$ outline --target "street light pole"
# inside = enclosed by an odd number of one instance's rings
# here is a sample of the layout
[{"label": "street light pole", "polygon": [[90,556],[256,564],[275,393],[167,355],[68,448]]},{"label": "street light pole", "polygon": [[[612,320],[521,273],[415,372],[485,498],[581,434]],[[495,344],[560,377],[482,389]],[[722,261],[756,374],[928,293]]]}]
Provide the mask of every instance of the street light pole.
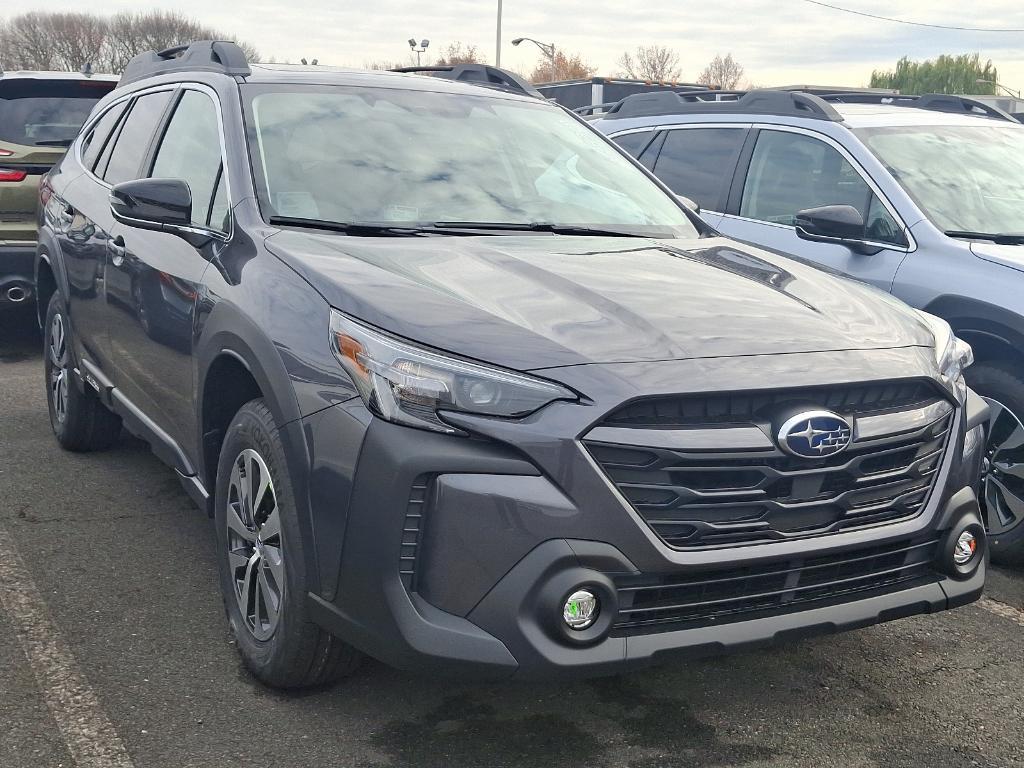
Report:
[{"label": "street light pole", "polygon": [[524,41],[528,41],[533,43],[550,59],[552,72],[551,81],[554,82],[557,78],[556,48],[554,43],[543,43],[530,37],[521,37],[512,40],[513,46],[517,46]]},{"label": "street light pole", "polygon": [[425,52],[429,46],[429,40],[423,39],[419,44],[420,48],[417,48],[417,42],[414,38],[410,38],[408,41],[410,48],[416,54],[417,60],[417,66],[421,66],[421,54]]},{"label": "street light pole", "polygon": [[498,0],[497,5],[496,41],[496,46],[495,67],[501,67],[501,47],[502,13],[502,0]]},{"label": "street light pole", "polygon": [[995,81],[979,78],[975,83],[982,84],[990,84],[998,88],[1001,88],[1014,98],[1021,99],[1021,93],[1019,90],[1015,91]]}]

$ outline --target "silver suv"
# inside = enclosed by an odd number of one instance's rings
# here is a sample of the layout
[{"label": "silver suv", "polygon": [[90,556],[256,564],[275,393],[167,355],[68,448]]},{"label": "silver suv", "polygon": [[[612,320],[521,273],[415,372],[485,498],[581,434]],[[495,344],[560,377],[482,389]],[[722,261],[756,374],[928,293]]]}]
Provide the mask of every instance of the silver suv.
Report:
[{"label": "silver suv", "polygon": [[593,123],[658,175],[674,192],[695,202],[705,220],[727,236],[797,256],[877,286],[912,305],[948,320],[958,336],[972,343],[977,363],[967,372],[968,382],[993,405],[983,483],[986,514],[995,559],[1024,564],[1024,274],[1024,127],[1006,113],[967,98],[941,95],[913,97],[858,93],[822,97],[783,89],[738,93],[704,92],[642,94],[624,99]]}]

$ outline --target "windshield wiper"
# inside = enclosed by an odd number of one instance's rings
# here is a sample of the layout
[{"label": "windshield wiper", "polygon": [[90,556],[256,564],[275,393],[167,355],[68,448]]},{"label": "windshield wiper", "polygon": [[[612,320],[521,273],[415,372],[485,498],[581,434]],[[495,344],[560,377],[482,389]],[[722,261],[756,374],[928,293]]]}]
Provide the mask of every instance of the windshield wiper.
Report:
[{"label": "windshield wiper", "polygon": [[355,236],[393,236],[397,237],[418,235],[425,231],[418,227],[408,227],[384,223],[364,222],[337,222],[312,218],[295,217],[274,215],[269,218],[269,223],[273,225],[320,229],[343,233]]},{"label": "windshield wiper", "polygon": [[73,138],[35,141],[34,146],[42,146],[69,147],[74,140],[73,136]]},{"label": "windshield wiper", "polygon": [[571,225],[562,225],[545,222],[526,222],[522,223],[508,222],[443,221],[431,223],[430,228],[441,230],[457,229],[462,230],[525,232],[543,232],[555,234],[583,236],[650,237],[651,235],[609,228]]},{"label": "windshield wiper", "polygon": [[954,238],[988,240],[997,244],[1010,245],[1024,245],[1024,233],[987,233],[956,230],[948,230],[943,233]]}]

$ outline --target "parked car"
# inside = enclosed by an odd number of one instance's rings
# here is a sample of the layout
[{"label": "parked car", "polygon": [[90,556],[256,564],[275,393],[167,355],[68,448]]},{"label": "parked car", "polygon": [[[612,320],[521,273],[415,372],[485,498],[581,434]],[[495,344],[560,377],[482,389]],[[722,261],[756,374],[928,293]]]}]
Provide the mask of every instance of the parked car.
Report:
[{"label": "parked car", "polygon": [[969,384],[990,402],[993,414],[982,475],[984,507],[994,559],[1024,565],[1024,274],[1024,126],[992,106],[968,98],[940,95],[910,97],[860,92],[825,96],[768,90],[724,95],[720,92],[646,95],[625,99],[594,124],[651,169],[677,193],[696,201],[706,222],[727,236],[791,254],[872,284],[918,308],[945,319],[973,347],[976,361],[966,376]]},{"label": "parked car", "polygon": [[0,72],[0,309],[29,302],[34,295],[33,264],[37,239],[37,206],[40,180],[63,154],[98,101],[116,86],[117,76],[63,72]]},{"label": "parked car", "polygon": [[[986,573],[986,541],[975,491],[987,407],[963,382],[971,351],[942,320],[798,262],[719,236],[614,144],[507,72],[488,67],[458,67],[423,75],[250,64],[233,43],[207,42],[135,58],[48,180],[37,266],[50,419],[58,442],[72,451],[109,447],[124,424],[174,468],[193,499],[214,517],[221,588],[239,652],[259,680],[285,687],[321,684],[350,672],[361,651],[403,668],[496,676],[607,673],[685,653],[706,653],[955,607],[979,597]],[[190,297],[176,342],[147,332],[138,304],[152,316],[182,312],[181,296]],[[178,291],[112,291],[126,272],[169,275]]]}]

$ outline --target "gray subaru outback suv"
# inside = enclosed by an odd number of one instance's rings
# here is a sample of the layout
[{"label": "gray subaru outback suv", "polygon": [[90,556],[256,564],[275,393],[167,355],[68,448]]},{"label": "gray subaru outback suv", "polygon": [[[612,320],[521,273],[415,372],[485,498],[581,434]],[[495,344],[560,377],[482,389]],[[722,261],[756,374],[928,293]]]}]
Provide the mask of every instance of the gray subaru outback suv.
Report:
[{"label": "gray subaru outback suv", "polygon": [[1009,115],[968,98],[941,95],[914,97],[842,92],[820,98],[805,92],[762,90],[743,93],[645,93],[621,101],[593,123],[653,171],[676,193],[697,203],[705,220],[725,235],[799,257],[868,282],[927,312],[944,318],[973,348],[977,363],[966,374],[972,387],[989,400],[993,412],[983,473],[984,504],[994,559],[1024,564],[1024,274],[1024,127]]}]

